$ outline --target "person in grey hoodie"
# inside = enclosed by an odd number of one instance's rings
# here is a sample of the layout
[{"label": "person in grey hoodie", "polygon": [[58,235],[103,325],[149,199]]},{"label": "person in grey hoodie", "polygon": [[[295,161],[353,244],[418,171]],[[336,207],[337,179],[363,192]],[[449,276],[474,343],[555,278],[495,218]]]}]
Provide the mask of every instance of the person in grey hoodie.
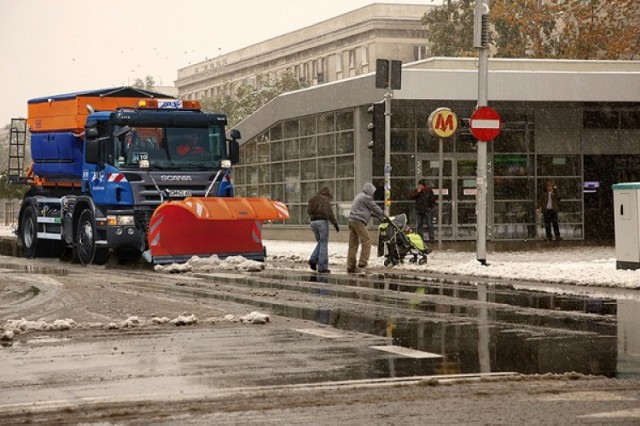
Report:
[{"label": "person in grey hoodie", "polygon": [[372,197],[376,189],[372,183],[366,182],[363,186],[363,190],[354,198],[350,212],[349,219],[349,239],[347,263],[347,272],[351,273],[356,272],[356,258],[359,245],[361,245],[361,251],[357,266],[363,268],[367,267],[371,249],[371,242],[367,227],[372,215],[380,219],[385,219],[385,215],[382,209],[374,202]]}]

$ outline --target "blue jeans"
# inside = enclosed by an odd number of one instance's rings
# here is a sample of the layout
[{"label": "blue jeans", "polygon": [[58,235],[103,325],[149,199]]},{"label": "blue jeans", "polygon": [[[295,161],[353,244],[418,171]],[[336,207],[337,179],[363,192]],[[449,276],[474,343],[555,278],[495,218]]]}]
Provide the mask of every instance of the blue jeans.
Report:
[{"label": "blue jeans", "polygon": [[432,242],[435,240],[434,235],[434,223],[433,225],[434,217],[434,209],[428,209],[422,213],[417,212],[417,232],[425,242],[426,240],[424,232],[426,224],[428,232],[429,237],[429,241]]},{"label": "blue jeans", "polygon": [[328,248],[329,224],[327,220],[315,220],[311,222],[311,228],[314,234],[317,243],[310,257],[310,261],[317,264],[317,271],[323,271],[328,269]]}]

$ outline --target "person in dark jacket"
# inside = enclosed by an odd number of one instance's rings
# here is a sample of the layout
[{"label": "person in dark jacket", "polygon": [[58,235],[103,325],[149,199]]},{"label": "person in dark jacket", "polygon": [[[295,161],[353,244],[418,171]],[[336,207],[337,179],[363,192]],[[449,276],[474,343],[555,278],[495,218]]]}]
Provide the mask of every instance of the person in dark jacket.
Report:
[{"label": "person in dark jacket", "polygon": [[433,243],[435,239],[434,236],[434,225],[435,207],[436,201],[434,192],[428,182],[422,179],[418,183],[417,188],[413,190],[409,196],[409,198],[415,201],[415,207],[417,218],[417,232],[425,242],[425,224],[428,231],[429,241]]},{"label": "person in dark jacket", "polygon": [[371,242],[367,227],[370,219],[372,215],[382,220],[386,218],[382,209],[374,202],[372,197],[376,189],[372,183],[368,182],[363,185],[363,191],[355,197],[353,201],[349,217],[349,240],[347,262],[347,272],[352,273],[356,272],[356,257],[359,245],[361,245],[361,250],[359,260],[357,266],[360,268],[366,268],[369,260],[371,248]]},{"label": "person in dark jacket", "polygon": [[312,197],[308,202],[307,211],[311,221],[310,225],[317,242],[308,262],[312,270],[316,270],[320,273],[330,273],[328,266],[328,249],[329,227],[329,222],[333,225],[337,232],[339,232],[339,227],[331,205],[332,195],[328,187],[322,187],[317,194]]},{"label": "person in dark jacket", "polygon": [[539,211],[542,211],[545,230],[547,240],[552,241],[552,236],[551,229],[553,226],[553,230],[556,241],[562,240],[560,234],[558,218],[559,203],[560,199],[557,188],[551,181],[546,184],[546,189],[538,200],[537,206]]}]

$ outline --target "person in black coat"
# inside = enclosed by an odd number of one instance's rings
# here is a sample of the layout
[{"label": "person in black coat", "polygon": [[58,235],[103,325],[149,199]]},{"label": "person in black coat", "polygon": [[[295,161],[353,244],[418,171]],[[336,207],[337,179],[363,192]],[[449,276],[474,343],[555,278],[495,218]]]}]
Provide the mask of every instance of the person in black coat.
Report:
[{"label": "person in black coat", "polygon": [[436,200],[434,192],[428,182],[422,179],[418,183],[417,188],[413,190],[409,196],[409,198],[415,201],[415,206],[417,218],[417,232],[426,242],[425,233],[425,225],[428,231],[429,242],[434,242],[434,222]]}]

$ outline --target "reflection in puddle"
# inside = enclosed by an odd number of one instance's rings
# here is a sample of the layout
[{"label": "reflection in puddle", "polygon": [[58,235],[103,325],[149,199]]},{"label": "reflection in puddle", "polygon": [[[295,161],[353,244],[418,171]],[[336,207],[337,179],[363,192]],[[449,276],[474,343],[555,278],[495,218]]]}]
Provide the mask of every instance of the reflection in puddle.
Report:
[{"label": "reflection in puddle", "polygon": [[640,302],[569,295],[516,289],[512,286],[417,280],[410,277],[375,275],[346,276],[342,275],[321,276],[262,272],[243,282],[250,287],[286,290],[308,293],[314,302],[299,306],[261,300],[261,306],[266,306],[276,314],[310,320],[340,329],[390,338],[394,345],[441,355],[441,359],[411,359],[390,355],[386,361],[373,360],[381,375],[414,375],[503,372],[511,371],[528,374],[561,373],[569,372],[616,377],[640,374],[640,323],[637,313],[640,309]]}]

